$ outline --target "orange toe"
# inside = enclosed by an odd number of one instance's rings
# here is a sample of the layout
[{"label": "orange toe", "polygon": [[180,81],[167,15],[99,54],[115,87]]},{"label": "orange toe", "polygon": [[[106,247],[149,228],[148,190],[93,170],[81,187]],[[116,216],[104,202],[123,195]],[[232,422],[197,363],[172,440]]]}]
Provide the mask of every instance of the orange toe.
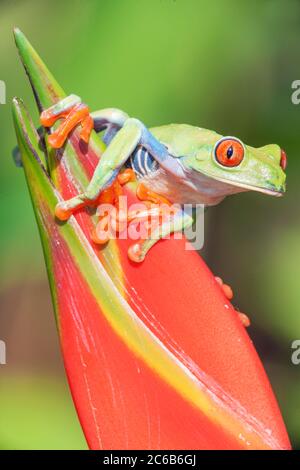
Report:
[{"label": "orange toe", "polygon": [[224,294],[228,300],[232,300],[233,296],[233,292],[231,287],[223,282],[222,278],[217,276],[215,276],[215,279],[222,289]]},{"label": "orange toe", "polygon": [[245,327],[249,327],[251,323],[249,317],[245,314],[241,312],[237,312],[240,320],[241,320],[242,323]]},{"label": "orange toe", "polygon": [[55,214],[56,218],[62,221],[65,221],[69,219],[72,214],[72,212],[67,210],[62,209],[58,203],[55,208]]},{"label": "orange toe", "polygon": [[82,129],[80,135],[81,140],[82,140],[87,144],[88,144],[92,130],[93,130],[94,125],[92,117],[89,114],[87,117],[82,120]]},{"label": "orange toe", "polygon": [[225,295],[228,300],[232,300],[233,296],[233,292],[231,287],[229,285],[225,284],[223,284],[222,287],[222,289]]},{"label": "orange toe", "polygon": [[152,191],[148,188],[142,183],[139,183],[136,190],[136,194],[139,199],[143,201],[150,201],[156,204],[166,204],[170,206],[172,204],[166,198]]},{"label": "orange toe", "polygon": [[104,244],[108,242],[111,236],[110,223],[110,216],[108,215],[103,217],[102,217],[97,224],[95,228],[91,234],[91,238],[94,243],[103,245]]},{"label": "orange toe", "polygon": [[55,132],[51,134],[50,134],[48,138],[48,142],[51,147],[55,149],[58,149],[62,147],[65,141],[65,137],[60,135]]},{"label": "orange toe", "polygon": [[136,263],[142,262],[143,261],[145,257],[142,253],[141,246],[139,243],[134,243],[136,244],[131,245],[128,250],[128,256],[130,260]]},{"label": "orange toe", "polygon": [[129,168],[128,168],[119,174],[117,178],[119,183],[122,185],[124,185],[129,182],[131,181],[135,181],[135,174],[133,170]]}]

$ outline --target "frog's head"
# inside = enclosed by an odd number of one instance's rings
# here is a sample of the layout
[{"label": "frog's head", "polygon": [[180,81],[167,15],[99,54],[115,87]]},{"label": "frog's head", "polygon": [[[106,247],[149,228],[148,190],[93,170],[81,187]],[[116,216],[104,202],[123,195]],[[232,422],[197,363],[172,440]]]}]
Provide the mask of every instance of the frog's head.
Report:
[{"label": "frog's head", "polygon": [[272,144],[257,148],[250,147],[234,137],[223,137],[213,132],[203,130],[202,140],[201,144],[194,149],[193,156],[189,155],[184,163],[185,166],[210,178],[222,186],[222,190],[225,195],[235,192],[251,190],[262,192],[274,196],[281,196],[285,191],[285,182],[286,176],[284,171],[287,163],[287,158],[285,153],[277,144]]}]

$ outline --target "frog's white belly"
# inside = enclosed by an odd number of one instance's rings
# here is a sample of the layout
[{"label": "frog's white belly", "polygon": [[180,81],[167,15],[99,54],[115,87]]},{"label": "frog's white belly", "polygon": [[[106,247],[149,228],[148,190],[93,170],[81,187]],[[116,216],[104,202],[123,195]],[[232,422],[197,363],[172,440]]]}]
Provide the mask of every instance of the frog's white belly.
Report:
[{"label": "frog's white belly", "polygon": [[224,183],[208,177],[200,173],[190,172],[186,180],[180,179],[167,172],[161,167],[157,170],[149,174],[145,175],[139,179],[147,188],[167,198],[171,202],[179,204],[203,204],[209,206],[215,205],[224,199],[227,195],[237,193],[242,191],[241,188]]}]

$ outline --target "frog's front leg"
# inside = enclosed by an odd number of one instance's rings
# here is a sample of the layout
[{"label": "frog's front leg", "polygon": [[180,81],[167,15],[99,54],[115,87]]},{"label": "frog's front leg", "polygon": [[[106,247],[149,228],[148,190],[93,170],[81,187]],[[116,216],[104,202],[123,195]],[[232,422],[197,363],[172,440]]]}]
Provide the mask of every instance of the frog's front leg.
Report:
[{"label": "frog's front leg", "polygon": [[85,192],[76,196],[69,200],[60,202],[56,207],[55,214],[60,220],[67,220],[75,210],[83,205],[90,203],[97,200],[101,192],[110,186],[114,181],[122,167],[136,148],[143,140],[142,138],[144,125],[139,121],[132,118],[128,118],[124,125],[116,135],[106,149],[101,158],[96,168],[92,178]]},{"label": "frog's front leg", "polygon": [[49,144],[54,148],[58,148],[62,147],[68,135],[78,124],[82,124],[81,138],[86,141],[87,141],[93,127],[93,122],[90,115],[88,106],[82,103],[80,98],[75,95],[70,95],[42,112],[40,118],[41,124],[45,127],[52,127],[57,120],[64,119],[64,120],[57,130],[52,133],[51,134],[48,139]]},{"label": "frog's front leg", "polygon": [[95,202],[102,191],[111,185],[114,181],[123,165],[127,161],[138,145],[144,146],[155,159],[162,162],[166,158],[167,152],[166,147],[157,140],[139,120],[132,118],[128,118],[121,129],[117,133],[108,146],[102,156],[96,168],[93,176],[85,192],[67,201],[63,201],[56,206],[56,216],[62,220],[67,220],[74,211],[79,207],[86,204]]},{"label": "frog's front leg", "polygon": [[86,104],[82,103],[81,98],[76,95],[70,95],[42,112],[40,118],[42,126],[47,127],[52,127],[56,121],[63,119],[63,121],[57,129],[51,133],[48,139],[50,145],[54,148],[62,148],[71,131],[78,125],[82,126],[80,138],[87,143],[88,143],[91,132],[94,128],[96,132],[100,131],[107,128],[111,137],[122,127],[129,116],[121,110],[114,108],[108,108],[90,113],[89,108]]}]

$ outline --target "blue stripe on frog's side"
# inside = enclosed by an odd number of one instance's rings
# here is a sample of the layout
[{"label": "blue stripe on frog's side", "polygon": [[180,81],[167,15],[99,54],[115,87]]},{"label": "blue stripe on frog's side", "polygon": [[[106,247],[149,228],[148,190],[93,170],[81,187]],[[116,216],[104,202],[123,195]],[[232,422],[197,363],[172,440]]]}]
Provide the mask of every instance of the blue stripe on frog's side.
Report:
[{"label": "blue stripe on frog's side", "polygon": [[[159,168],[159,164],[145,148],[139,145],[134,151],[128,160],[125,164],[125,167],[133,169],[135,173],[137,178],[142,178],[145,176],[149,175],[155,171]],[[106,145],[109,145],[112,140],[116,134],[119,130],[119,127],[113,125],[109,125],[106,129],[103,140]]]},{"label": "blue stripe on frog's side", "polygon": [[133,152],[125,166],[133,169],[137,177],[138,178],[142,178],[149,175],[155,171],[159,168],[159,164],[145,148],[139,145],[134,152]]}]

